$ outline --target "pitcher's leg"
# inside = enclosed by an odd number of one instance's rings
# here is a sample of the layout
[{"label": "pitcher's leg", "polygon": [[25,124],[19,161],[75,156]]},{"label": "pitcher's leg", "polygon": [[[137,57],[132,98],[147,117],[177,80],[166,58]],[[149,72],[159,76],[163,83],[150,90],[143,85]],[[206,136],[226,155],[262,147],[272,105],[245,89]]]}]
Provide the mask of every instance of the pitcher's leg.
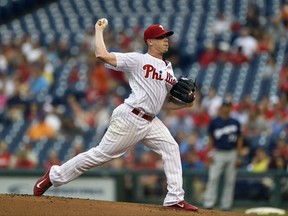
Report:
[{"label": "pitcher's leg", "polygon": [[163,161],[164,166],[164,170],[167,180],[167,188],[168,192],[164,201],[164,206],[169,206],[177,203],[184,200],[184,191],[182,187],[183,186],[181,161],[179,149],[178,145],[164,124],[157,118],[153,120],[152,127],[149,133],[143,141],[143,143],[161,156]]},{"label": "pitcher's leg", "polygon": [[53,185],[56,187],[67,183],[75,179],[89,169],[94,167],[99,166],[107,162],[124,154],[126,149],[124,149],[117,155],[115,155],[111,156],[104,153],[98,148],[100,147],[95,147],[85,152],[79,154],[60,166],[56,165],[52,166],[50,172],[49,176]]},{"label": "pitcher's leg", "polygon": [[76,156],[60,166],[52,166],[49,177],[54,186],[59,186],[63,184],[67,183],[73,180],[89,169],[103,164],[115,158],[119,157],[125,153],[129,148],[140,140],[145,136],[145,131],[147,130],[144,124],[148,124],[146,120],[138,118],[135,118],[135,115],[130,113],[127,106],[122,106],[122,110],[116,110],[121,114],[117,115],[118,114],[114,115],[106,132],[99,145],[98,146]]}]

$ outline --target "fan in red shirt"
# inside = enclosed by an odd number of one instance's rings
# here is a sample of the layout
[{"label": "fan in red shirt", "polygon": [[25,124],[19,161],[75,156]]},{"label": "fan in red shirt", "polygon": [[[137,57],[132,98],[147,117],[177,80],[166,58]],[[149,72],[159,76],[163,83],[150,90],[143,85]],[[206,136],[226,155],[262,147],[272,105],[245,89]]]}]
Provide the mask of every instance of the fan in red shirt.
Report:
[{"label": "fan in red shirt", "polygon": [[3,141],[1,141],[0,144],[0,169],[3,168],[8,168],[10,165],[11,158],[11,154],[8,151],[7,144]]},{"label": "fan in red shirt", "polygon": [[207,44],[206,48],[201,54],[199,58],[199,62],[202,67],[208,67],[209,65],[210,64],[216,62],[218,54],[217,50],[215,48],[214,44],[210,43],[208,44]]},{"label": "fan in red shirt", "polygon": [[282,67],[280,74],[280,79],[278,80],[280,80],[279,84],[280,90],[286,94],[287,96],[288,94],[288,66],[286,65]]}]

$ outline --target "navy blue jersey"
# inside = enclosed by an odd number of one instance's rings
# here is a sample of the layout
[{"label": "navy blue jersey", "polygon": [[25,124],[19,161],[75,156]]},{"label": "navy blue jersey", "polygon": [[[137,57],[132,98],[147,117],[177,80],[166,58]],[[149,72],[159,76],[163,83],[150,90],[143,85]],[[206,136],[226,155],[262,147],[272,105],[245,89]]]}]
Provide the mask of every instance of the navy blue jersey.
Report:
[{"label": "navy blue jersey", "polygon": [[237,141],[241,133],[241,128],[240,124],[237,120],[232,118],[227,119],[223,119],[220,117],[216,117],[218,118],[213,119],[210,124],[208,130],[209,134],[212,136],[214,143],[215,148],[221,150],[228,150],[235,149],[237,145]]}]

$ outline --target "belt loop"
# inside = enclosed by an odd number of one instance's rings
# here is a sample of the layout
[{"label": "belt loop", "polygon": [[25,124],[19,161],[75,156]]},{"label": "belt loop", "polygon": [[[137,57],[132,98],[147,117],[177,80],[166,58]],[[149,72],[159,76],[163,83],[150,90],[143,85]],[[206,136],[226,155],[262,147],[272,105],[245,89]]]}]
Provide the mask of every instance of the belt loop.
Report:
[{"label": "belt loop", "polygon": [[145,113],[141,110],[139,110],[139,112],[138,116],[142,118],[143,118],[143,117]]}]

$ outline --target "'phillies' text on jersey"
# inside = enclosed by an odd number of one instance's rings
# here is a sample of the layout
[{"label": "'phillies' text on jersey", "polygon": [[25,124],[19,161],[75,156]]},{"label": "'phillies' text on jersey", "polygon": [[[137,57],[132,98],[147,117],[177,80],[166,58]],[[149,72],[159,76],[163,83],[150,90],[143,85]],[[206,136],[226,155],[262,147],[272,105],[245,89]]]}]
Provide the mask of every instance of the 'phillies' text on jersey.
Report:
[{"label": "'phillies' text on jersey", "polygon": [[[163,80],[162,73],[162,71],[157,72],[155,67],[154,67],[150,64],[145,64],[143,67],[143,68],[146,72],[144,77],[147,78],[148,78],[151,73],[151,75],[152,77],[150,78],[158,80]],[[172,85],[174,84],[175,80],[173,76],[168,72],[167,71],[167,75],[165,81],[171,84]]]}]

